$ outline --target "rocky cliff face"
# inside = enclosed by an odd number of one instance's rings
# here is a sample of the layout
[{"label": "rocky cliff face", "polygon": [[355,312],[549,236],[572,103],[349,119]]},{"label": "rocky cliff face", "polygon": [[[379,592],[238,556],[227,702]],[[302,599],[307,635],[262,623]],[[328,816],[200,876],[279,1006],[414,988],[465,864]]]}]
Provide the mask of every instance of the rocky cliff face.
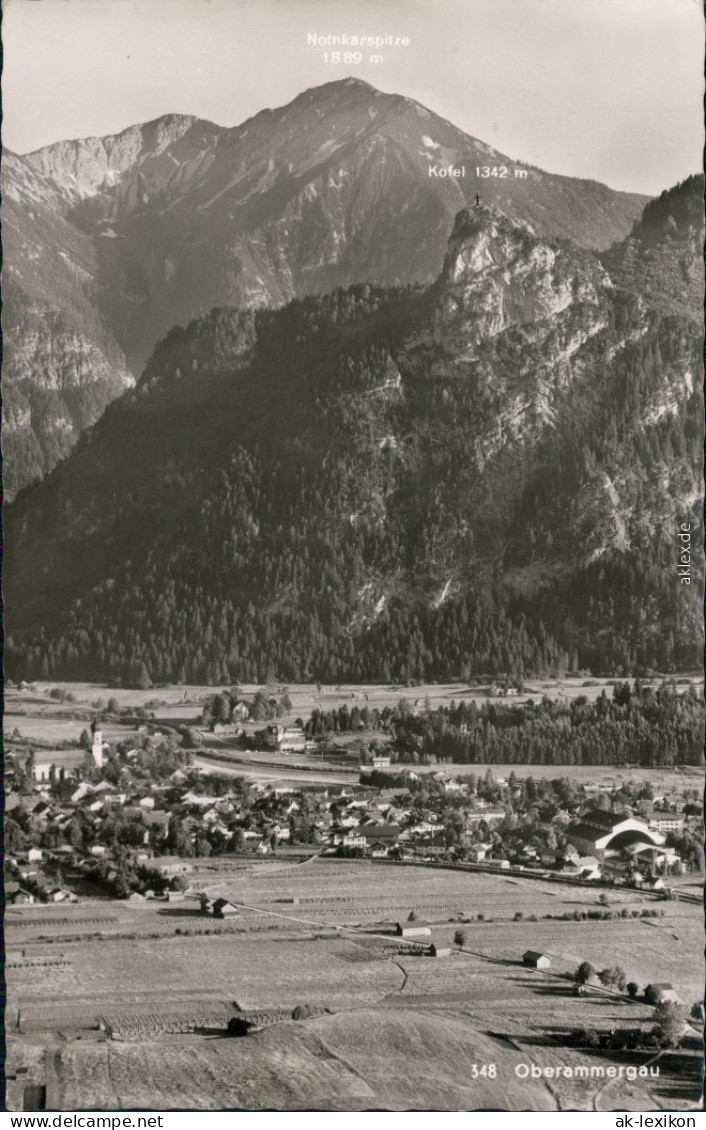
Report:
[{"label": "rocky cliff face", "polygon": [[482,671],[543,670],[566,665],[625,671],[692,661],[698,647],[698,589],[676,586],[674,533],[684,519],[697,526],[701,430],[699,337],[689,319],[665,315],[616,283],[596,254],[540,237],[494,208],[479,206],[458,215],[439,277],[432,286],[381,290],[362,285],[272,311],[236,312],[220,309],[167,336],[152,356],[136,389],[115,403],[62,467],[11,508],[7,576],[11,660],[23,673],[126,677],[143,661],[153,677],[264,678],[269,668],[284,678],[442,677]]},{"label": "rocky cliff face", "polygon": [[168,115],[145,125],[135,125],[117,135],[58,142],[27,155],[27,161],[38,172],[58,187],[63,206],[73,206],[81,201],[98,196],[120,184],[126,174],[131,174],[142,164],[158,157],[173,145],[195,125],[197,119],[183,115]]},{"label": "rocky cliff face", "polygon": [[44,372],[52,383],[78,373],[81,387],[87,389],[89,371],[96,375],[96,396],[80,410],[90,422],[140,369],[162,335],[217,305],[277,307],[294,298],[360,282],[389,286],[434,279],[440,271],[455,213],[476,198],[527,224],[537,234],[562,236],[589,247],[605,247],[628,232],[645,199],[525,166],[516,178],[514,162],[412,101],[349,79],[306,91],[286,107],[264,111],[232,130],[186,116],[170,115],[110,137],[61,142],[20,158],[7,154],[5,176],[10,205],[5,208],[7,373],[19,408],[9,416],[18,425],[8,454],[11,480],[19,486],[49,468],[73,443],[80,424],[75,410],[58,448],[33,402],[45,392]]},{"label": "rocky cliff face", "polygon": [[91,239],[76,229],[64,216],[65,201],[60,187],[21,159],[5,153],[2,169],[3,206],[4,450],[4,480],[7,497],[12,498],[18,489],[49,470],[70,451],[79,434],[98,418],[107,404],[135,382],[122,351],[96,305],[100,271]]}]

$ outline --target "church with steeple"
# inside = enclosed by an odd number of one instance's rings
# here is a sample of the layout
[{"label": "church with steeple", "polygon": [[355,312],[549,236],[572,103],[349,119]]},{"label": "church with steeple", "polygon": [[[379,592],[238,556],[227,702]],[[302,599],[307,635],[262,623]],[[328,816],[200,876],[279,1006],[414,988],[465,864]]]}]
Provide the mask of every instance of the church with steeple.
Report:
[{"label": "church with steeple", "polygon": [[104,755],[102,733],[100,728],[95,719],[91,724],[91,733],[92,745],[91,750],[94,763],[99,769],[103,767],[103,759]]}]

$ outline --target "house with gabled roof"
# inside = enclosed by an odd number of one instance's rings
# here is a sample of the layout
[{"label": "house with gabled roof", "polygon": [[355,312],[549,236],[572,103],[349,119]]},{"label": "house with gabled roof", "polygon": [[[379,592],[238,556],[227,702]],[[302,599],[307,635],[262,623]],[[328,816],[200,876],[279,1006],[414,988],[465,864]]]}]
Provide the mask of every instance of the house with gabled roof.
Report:
[{"label": "house with gabled roof", "polygon": [[431,929],[429,925],[425,920],[414,919],[403,922],[397,922],[395,926],[395,932],[397,936],[405,938],[412,937],[431,936]]}]

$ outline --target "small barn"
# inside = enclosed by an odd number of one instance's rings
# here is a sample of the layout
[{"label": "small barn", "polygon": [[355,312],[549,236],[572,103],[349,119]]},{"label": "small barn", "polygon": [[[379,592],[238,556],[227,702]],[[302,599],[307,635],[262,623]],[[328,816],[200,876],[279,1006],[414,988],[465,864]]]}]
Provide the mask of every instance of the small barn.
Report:
[{"label": "small barn", "polygon": [[231,918],[239,915],[239,908],[227,899],[219,898],[213,902],[212,907],[213,916],[217,918]]},{"label": "small barn", "polygon": [[547,969],[551,967],[551,959],[547,954],[537,951],[527,950],[523,955],[523,964],[532,968],[543,969]]},{"label": "small barn", "polygon": [[408,921],[396,923],[395,930],[395,934],[400,937],[407,938],[423,936],[431,936],[431,930],[427,922],[420,920],[408,920]]},{"label": "small barn", "polygon": [[432,942],[429,947],[429,956],[435,958],[441,958],[450,957],[453,952],[451,948],[444,948],[438,947]]}]

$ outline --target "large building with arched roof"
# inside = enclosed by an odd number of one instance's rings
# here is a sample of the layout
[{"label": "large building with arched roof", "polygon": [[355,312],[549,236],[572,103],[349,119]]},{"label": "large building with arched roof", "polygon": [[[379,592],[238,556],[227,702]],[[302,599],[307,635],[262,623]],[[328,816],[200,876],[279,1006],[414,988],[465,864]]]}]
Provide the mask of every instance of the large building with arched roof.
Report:
[{"label": "large building with arched roof", "polygon": [[650,829],[645,822],[633,816],[600,810],[591,810],[581,816],[579,821],[568,826],[566,832],[567,839],[583,854],[596,856],[617,853],[636,844],[655,847],[664,843],[664,837],[657,832]]}]

